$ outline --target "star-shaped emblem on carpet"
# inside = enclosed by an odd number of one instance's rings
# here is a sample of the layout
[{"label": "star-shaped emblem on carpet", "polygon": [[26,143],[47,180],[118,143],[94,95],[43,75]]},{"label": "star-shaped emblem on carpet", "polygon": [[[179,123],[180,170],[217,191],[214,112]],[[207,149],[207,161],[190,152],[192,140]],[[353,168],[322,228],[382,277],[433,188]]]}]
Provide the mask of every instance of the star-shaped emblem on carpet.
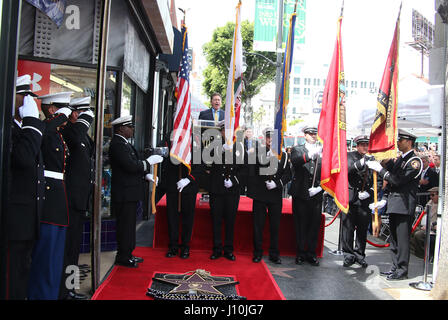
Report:
[{"label": "star-shaped emblem on carpet", "polygon": [[281,277],[290,278],[294,278],[286,273],[286,272],[296,270],[295,268],[283,268],[269,267],[269,271],[270,270],[272,275],[276,275]]},{"label": "star-shaped emblem on carpet", "polygon": [[191,275],[189,275],[181,279],[158,278],[153,278],[163,282],[173,284],[177,286],[169,292],[174,294],[181,293],[188,293],[192,290],[203,293],[210,294],[223,295],[220,291],[215,288],[216,287],[229,284],[236,284],[239,282],[226,280],[224,281],[219,281],[212,279],[207,279],[196,272]]}]

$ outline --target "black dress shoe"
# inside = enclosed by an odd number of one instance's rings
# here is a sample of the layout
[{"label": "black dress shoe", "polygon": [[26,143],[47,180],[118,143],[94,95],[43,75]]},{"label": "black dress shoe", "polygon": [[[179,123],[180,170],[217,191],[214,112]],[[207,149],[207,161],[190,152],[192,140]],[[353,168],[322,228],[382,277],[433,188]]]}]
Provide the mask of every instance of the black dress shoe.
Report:
[{"label": "black dress shoe", "polygon": [[297,265],[301,265],[304,264],[305,260],[302,256],[298,256],[300,257],[296,257],[295,262]]},{"label": "black dress shoe", "polygon": [[260,256],[254,256],[252,260],[254,263],[259,263],[261,261],[262,257]]},{"label": "black dress shoe", "polygon": [[234,253],[224,253],[224,257],[229,260],[231,261],[235,261],[236,259],[235,255],[232,254]]},{"label": "black dress shoe", "polygon": [[281,264],[281,259],[278,257],[271,257],[270,255],[269,260],[275,264]]},{"label": "black dress shoe", "polygon": [[189,252],[189,248],[184,248],[181,250],[180,257],[180,258],[185,259],[189,258],[190,253]]},{"label": "black dress shoe", "polygon": [[356,263],[362,267],[363,268],[367,268],[368,266],[367,262],[363,259],[361,260],[356,260]]},{"label": "black dress shoe", "polygon": [[221,257],[222,255],[222,253],[215,252],[214,251],[210,257],[211,260],[215,260]]},{"label": "black dress shoe", "polygon": [[125,261],[120,260],[116,260],[115,263],[117,265],[132,268],[136,268],[138,267],[138,263],[134,260],[131,258],[132,259],[124,260]]},{"label": "black dress shoe", "polygon": [[310,265],[315,266],[319,266],[319,262],[317,258],[313,257],[308,257],[307,260]]},{"label": "black dress shoe", "polygon": [[403,280],[408,279],[408,278],[407,274],[394,272],[386,277],[386,280],[393,281]]},{"label": "black dress shoe", "polygon": [[138,263],[142,263],[144,260],[144,259],[140,257],[132,256],[132,259]]},{"label": "black dress shoe", "polygon": [[89,298],[85,295],[77,293],[74,291],[69,291],[65,299],[68,300],[86,300]]},{"label": "black dress shoe", "polygon": [[177,248],[170,248],[166,254],[166,257],[170,258],[175,256],[179,253],[178,252]]},{"label": "black dress shoe", "polygon": [[343,265],[344,267],[348,267],[352,266],[355,262],[353,259],[344,259]]}]

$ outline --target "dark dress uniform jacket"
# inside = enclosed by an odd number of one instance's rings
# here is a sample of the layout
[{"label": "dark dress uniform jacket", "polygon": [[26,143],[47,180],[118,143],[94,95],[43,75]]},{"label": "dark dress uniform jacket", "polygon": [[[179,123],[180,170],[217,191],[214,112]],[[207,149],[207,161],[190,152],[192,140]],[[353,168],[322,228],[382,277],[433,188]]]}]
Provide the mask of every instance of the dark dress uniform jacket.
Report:
[{"label": "dark dress uniform jacket", "polygon": [[[283,188],[291,179],[291,172],[288,154],[286,152],[282,152],[282,156],[279,162],[276,155],[271,156],[276,158],[277,164],[277,171],[272,175],[262,175],[262,171],[263,169],[267,171],[270,163],[263,160],[267,157],[261,158],[261,162],[258,156],[256,160],[257,163],[253,165],[249,165],[248,190],[247,193],[248,197],[258,201],[273,203],[274,202],[282,202],[282,194]],[[270,180],[274,181],[276,184],[276,189],[268,190],[265,182]]]},{"label": "dark dress uniform jacket", "polygon": [[[177,183],[180,179],[187,178],[191,181],[189,184],[183,188],[182,193],[185,194],[196,194],[198,191],[198,180],[197,176],[199,165],[191,164],[191,173],[188,172],[188,168],[182,164],[176,164],[172,163],[170,157],[163,160],[162,166],[162,170],[160,186],[166,193],[178,193],[177,187]],[[179,167],[181,172],[179,177]]]},{"label": "dark dress uniform jacket", "polygon": [[[348,171],[349,193],[349,203],[354,204],[361,205],[366,208],[372,201],[373,191],[372,187],[373,183],[372,173],[365,164],[361,166],[360,161],[364,156],[357,151],[352,151],[347,154]],[[370,197],[361,201],[357,195],[362,191],[366,191],[369,193]]]},{"label": "dark dress uniform jacket", "polygon": [[32,240],[37,238],[44,199],[45,185],[43,162],[41,151],[41,145],[42,137],[45,127],[45,123],[33,117],[24,117],[21,128],[14,122],[12,130],[11,170],[9,174],[10,193],[8,199],[8,203],[5,217],[6,221],[5,226],[6,233],[9,240]]},{"label": "dark dress uniform jacket", "polygon": [[112,172],[111,186],[112,190],[111,197],[112,202],[135,202],[144,199],[144,179],[145,169],[149,171],[149,164],[146,169],[143,161],[139,159],[136,149],[122,137],[115,134],[110,142],[109,155]]},{"label": "dark dress uniform jacket", "polygon": [[[43,136],[42,147],[42,152],[44,157],[45,171],[65,174],[66,168],[66,159],[68,155],[68,149],[65,141],[59,128],[63,123],[68,121],[67,115],[62,114],[58,114],[45,120],[46,128]],[[64,180],[49,177],[45,173],[45,180],[46,182],[44,207],[41,222],[61,226],[68,226],[69,222],[68,203],[65,182]]]},{"label": "dark dress uniform jacket", "polygon": [[[66,187],[67,187],[68,198],[70,207],[82,211],[88,211],[90,197],[93,189],[94,175],[94,161],[95,153],[94,142],[87,134],[89,127],[81,121],[74,123],[68,123],[62,131],[63,136],[66,141],[70,151],[70,155],[67,165]],[[85,114],[81,114],[78,119],[84,120],[91,124],[93,117]]]},{"label": "dark dress uniform jacket", "polygon": [[[239,194],[241,186],[243,183],[245,178],[244,175],[244,164],[237,164],[237,156],[237,152],[241,152],[241,148],[239,148],[235,145],[232,151],[233,160],[231,164],[225,164],[225,153],[231,151],[222,152],[222,160],[221,164],[213,163],[210,168],[206,169],[211,171],[209,175],[210,183],[209,190],[208,190],[210,194]],[[228,188],[224,187],[224,180],[229,179],[232,183],[232,187]],[[220,152],[220,148],[213,150],[219,152]],[[238,155],[240,157],[245,155]]]},{"label": "dark dress uniform jacket", "polygon": [[379,172],[380,177],[388,182],[385,197],[387,197],[387,209],[386,213],[391,213],[409,215],[414,215],[417,202],[417,197],[416,195],[419,181],[422,169],[422,160],[412,151],[404,157],[400,157],[395,161],[389,161],[386,168],[384,168]]},{"label": "dark dress uniform jacket", "polygon": [[[291,148],[291,162],[294,173],[289,194],[294,197],[305,200],[310,200],[308,189],[312,187],[316,187],[320,186],[321,159],[319,156],[317,163],[318,168],[317,169],[314,185],[312,185],[316,161],[309,158],[307,149],[306,149],[305,145],[302,145]],[[312,198],[322,197],[323,192],[321,191]]]}]

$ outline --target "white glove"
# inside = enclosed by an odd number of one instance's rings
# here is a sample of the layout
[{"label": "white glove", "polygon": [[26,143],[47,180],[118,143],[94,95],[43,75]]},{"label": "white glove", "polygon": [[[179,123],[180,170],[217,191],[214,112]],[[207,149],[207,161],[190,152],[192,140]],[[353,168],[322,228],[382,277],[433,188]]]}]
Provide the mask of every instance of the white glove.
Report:
[{"label": "white glove", "polygon": [[94,114],[92,110],[88,109],[87,111],[84,111],[79,114],[80,116],[84,114],[85,114],[93,118],[94,116]]},{"label": "white glove", "polygon": [[224,182],[224,186],[227,188],[231,188],[233,185],[232,181],[229,179],[225,179]]},{"label": "white glove", "polygon": [[267,189],[270,190],[274,189],[277,186],[275,182],[271,180],[267,181],[265,181]]},{"label": "white glove", "polygon": [[369,204],[369,208],[373,211],[376,209],[374,208],[381,209],[386,205],[387,201],[385,200],[381,200],[377,202],[375,206],[375,203],[373,203]]},{"label": "white glove", "polygon": [[378,172],[379,172],[384,168],[381,165],[378,161],[374,161],[370,160],[371,161],[367,161],[366,164],[369,168]]},{"label": "white glove", "polygon": [[23,104],[19,109],[19,114],[21,118],[28,117],[39,118],[39,111],[36,103],[32,97],[28,95],[24,97]]},{"label": "white glove", "polygon": [[227,151],[231,150],[232,148],[232,146],[227,144],[226,142],[224,145],[223,143],[223,149]]},{"label": "white glove", "polygon": [[308,152],[308,155],[310,159],[315,160],[321,155],[321,149],[319,148],[314,148],[314,149]]},{"label": "white glove", "polygon": [[182,192],[183,188],[187,186],[190,182],[191,181],[187,178],[184,178],[180,180],[177,183],[177,188],[179,192]]},{"label": "white glove", "polygon": [[157,187],[158,184],[158,177],[156,177],[156,182],[154,182],[153,174],[151,174],[149,173],[145,175],[145,180],[150,181],[156,184]]},{"label": "white glove", "polygon": [[370,197],[370,194],[366,191],[361,191],[363,192],[359,192],[358,195],[358,196],[360,200],[364,200]]},{"label": "white glove", "polygon": [[308,189],[309,195],[311,197],[312,197],[318,193],[323,189],[319,186],[320,187],[312,187]]},{"label": "white glove", "polygon": [[153,165],[159,163],[163,161],[163,157],[159,155],[153,155],[149,157],[145,160],[151,165]]},{"label": "white glove", "polygon": [[364,166],[365,162],[365,158],[364,157],[360,159],[359,162],[361,166]]},{"label": "white glove", "polygon": [[61,107],[63,108],[59,108],[55,113],[55,114],[59,114],[61,113],[66,115],[67,117],[68,118],[72,112],[72,110],[70,108],[66,107]]}]

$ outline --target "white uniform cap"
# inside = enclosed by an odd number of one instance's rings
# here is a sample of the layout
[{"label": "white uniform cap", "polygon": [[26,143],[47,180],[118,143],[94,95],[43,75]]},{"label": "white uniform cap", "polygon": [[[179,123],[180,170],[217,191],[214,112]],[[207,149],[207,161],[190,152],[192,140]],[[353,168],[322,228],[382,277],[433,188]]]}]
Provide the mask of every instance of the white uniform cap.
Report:
[{"label": "white uniform cap", "polygon": [[37,97],[37,95],[31,91],[31,76],[27,74],[25,74],[25,75],[17,77],[16,82],[16,94],[18,93],[22,93],[22,94],[26,93],[31,95],[35,97]]},{"label": "white uniform cap", "polygon": [[42,104],[47,105],[54,105],[58,107],[60,107],[69,106],[70,100],[70,96],[74,93],[72,92],[58,92],[60,93],[49,94],[42,96],[38,98],[42,100]]},{"label": "white uniform cap", "polygon": [[118,125],[123,126],[128,125],[132,125],[132,115],[126,115],[128,116],[123,116],[116,119],[111,122],[111,125],[114,126]]},{"label": "white uniform cap", "polygon": [[73,107],[73,109],[78,110],[84,109],[88,109],[90,108],[91,98],[90,96],[86,97],[75,98],[70,101],[70,107]]}]

